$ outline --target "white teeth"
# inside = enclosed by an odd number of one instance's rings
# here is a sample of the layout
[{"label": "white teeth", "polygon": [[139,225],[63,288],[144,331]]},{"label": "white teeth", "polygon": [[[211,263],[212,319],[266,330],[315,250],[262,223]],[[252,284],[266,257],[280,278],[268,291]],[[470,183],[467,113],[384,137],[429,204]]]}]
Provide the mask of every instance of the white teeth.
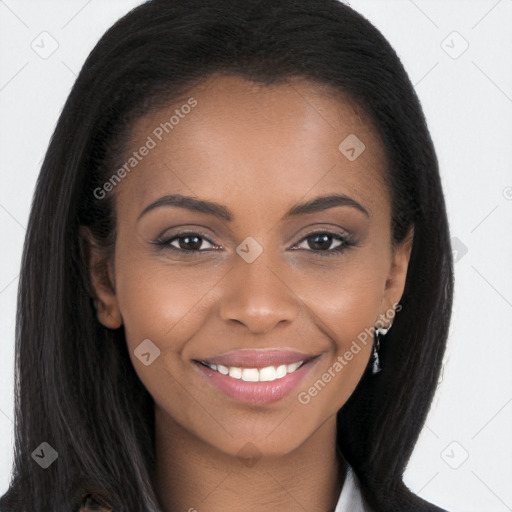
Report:
[{"label": "white teeth", "polygon": [[258,370],[254,368],[250,369],[246,369],[248,368],[242,370],[242,374],[241,379],[245,381],[256,382],[260,379],[259,378]]},{"label": "white teeth", "polygon": [[276,378],[280,378],[286,375],[287,373],[287,365],[280,365],[276,370]]},{"label": "white teeth", "polygon": [[[224,375],[228,375],[229,371],[229,368],[225,366],[218,364],[220,365],[215,365],[217,366],[216,370],[219,372]],[[211,366],[216,366],[214,365],[213,365]]]},{"label": "white teeth", "polygon": [[276,371],[274,367],[270,366],[271,367],[266,367],[259,370],[259,380],[262,381],[272,381],[276,379]]},{"label": "white teeth", "polygon": [[[241,379],[242,373],[242,369],[238,367],[230,367],[229,370],[229,376],[237,379]],[[211,368],[214,369],[216,368]]]},{"label": "white teeth", "polygon": [[204,363],[210,368],[224,375],[228,375],[233,378],[249,382],[264,382],[273,381],[281,378],[290,373],[292,373],[298,369],[305,361],[300,361],[286,365],[284,364],[276,367],[272,366],[259,369],[253,368],[228,367],[221,365]]},{"label": "white teeth", "polygon": [[291,373],[297,369],[303,363],[301,362],[298,362],[294,363],[287,365],[287,373]]}]

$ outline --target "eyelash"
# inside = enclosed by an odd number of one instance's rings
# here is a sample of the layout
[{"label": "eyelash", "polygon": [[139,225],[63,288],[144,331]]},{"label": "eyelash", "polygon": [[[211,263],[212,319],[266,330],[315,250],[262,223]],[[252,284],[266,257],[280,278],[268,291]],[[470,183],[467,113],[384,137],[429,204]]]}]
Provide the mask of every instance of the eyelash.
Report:
[{"label": "eyelash", "polygon": [[[343,243],[333,249],[324,250],[302,249],[292,249],[295,250],[305,250],[319,257],[327,256],[340,255],[347,249],[356,245],[355,241],[351,236],[343,234],[326,231],[314,231],[306,235],[299,241],[298,245],[310,238],[321,235],[329,235],[335,239]],[[215,246],[215,244],[204,234],[196,232],[183,232],[168,238],[159,239],[151,243],[158,246],[162,249],[179,252],[186,257],[196,257],[201,255],[199,254],[213,249],[203,250],[188,250],[175,247],[170,245],[172,241],[189,237],[196,237],[205,240]]]}]

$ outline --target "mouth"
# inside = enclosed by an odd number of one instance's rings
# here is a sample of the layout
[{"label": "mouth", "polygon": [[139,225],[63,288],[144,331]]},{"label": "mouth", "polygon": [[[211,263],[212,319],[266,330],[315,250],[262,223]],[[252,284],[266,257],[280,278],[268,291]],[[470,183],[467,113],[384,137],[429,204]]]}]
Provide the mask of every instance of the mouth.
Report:
[{"label": "mouth", "polygon": [[261,368],[250,368],[235,366],[227,366],[220,364],[214,364],[201,361],[196,361],[199,363],[223,375],[237,380],[241,380],[247,382],[272,382],[283,378],[287,375],[295,372],[303,365],[312,359],[308,359],[288,364],[284,364],[276,366],[268,366]]},{"label": "mouth", "polygon": [[311,369],[320,357],[320,355],[311,356],[294,352],[272,351],[237,351],[214,359],[198,360],[193,360],[196,366],[209,382],[229,396],[240,402],[255,404],[266,404],[274,402],[282,398],[295,388]]}]

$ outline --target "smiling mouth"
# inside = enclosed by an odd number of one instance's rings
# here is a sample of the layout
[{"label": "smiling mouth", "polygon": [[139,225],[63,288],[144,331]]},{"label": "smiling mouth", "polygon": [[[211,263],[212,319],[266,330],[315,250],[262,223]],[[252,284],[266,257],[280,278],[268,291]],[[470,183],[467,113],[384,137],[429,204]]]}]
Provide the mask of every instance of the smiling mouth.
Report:
[{"label": "smiling mouth", "polygon": [[201,361],[196,361],[199,363],[221,374],[237,380],[242,380],[246,382],[270,382],[282,379],[287,375],[295,372],[307,362],[314,358],[309,358],[289,364],[284,364],[276,366],[268,366],[261,368],[249,368],[234,366],[227,366],[220,364],[214,364]]},{"label": "smiling mouth", "polygon": [[[260,367],[250,366],[235,366],[219,363],[218,358],[216,363],[202,360],[193,360],[193,362],[210,384],[238,402],[254,405],[269,405],[280,400],[290,393],[311,372],[317,361],[321,359],[321,355],[311,356],[300,355],[302,359],[297,359],[297,353],[287,353],[284,358],[282,352],[279,360],[273,364],[269,364],[268,359],[269,353],[265,354],[259,359]],[[239,356],[239,353],[221,356],[225,363],[227,358],[234,360],[235,356]],[[252,361],[246,360],[248,365],[255,365],[257,361],[253,357]],[[284,363],[282,359],[292,359],[293,361]]]}]

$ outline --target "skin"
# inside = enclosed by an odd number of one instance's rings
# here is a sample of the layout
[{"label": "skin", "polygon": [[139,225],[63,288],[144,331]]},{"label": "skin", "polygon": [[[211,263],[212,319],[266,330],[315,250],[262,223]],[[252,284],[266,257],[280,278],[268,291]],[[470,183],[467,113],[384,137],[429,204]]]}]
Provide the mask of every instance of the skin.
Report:
[{"label": "skin", "polygon": [[[391,242],[391,202],[384,180],[387,156],[374,128],[351,105],[324,86],[296,78],[271,86],[261,86],[232,75],[214,75],[189,93],[199,104],[175,126],[116,188],[117,235],[114,258],[108,262],[110,286],[98,271],[91,271],[99,322],[112,330],[123,325],[134,368],[155,401],[156,439],[156,487],[163,510],[234,511],[293,511],[325,512],[335,507],[346,470],[335,458],[336,413],[356,388],[371,355],[370,340],[308,404],[300,404],[296,394],[311,387],[347,350],[365,328],[393,323],[386,320],[403,293],[412,239],[393,249]],[[207,381],[192,361],[243,348],[287,348],[319,357],[297,389],[269,406],[238,403]],[[157,207],[138,218],[144,208],[163,196],[177,193],[220,203],[232,211],[233,221],[173,206]],[[285,212],[298,203],[334,193],[345,194],[363,206],[369,214],[347,205],[283,219]],[[134,124],[128,155],[143,145],[153,130],[187,100],[142,117]],[[190,230],[207,236],[191,243],[174,237],[172,246],[196,248],[197,256],[186,256],[151,243],[163,235],[168,238]],[[341,252],[331,252],[341,243],[334,237],[319,249],[310,233],[350,234],[356,242]],[[349,134],[356,134],[367,148],[352,162],[337,147]],[[250,235],[264,250],[250,265],[236,253],[237,246]],[[160,355],[147,367],[133,353],[144,339],[150,339],[161,351]],[[254,465],[245,464],[237,454],[250,441],[259,458]],[[105,256],[93,243],[91,268]]]}]

